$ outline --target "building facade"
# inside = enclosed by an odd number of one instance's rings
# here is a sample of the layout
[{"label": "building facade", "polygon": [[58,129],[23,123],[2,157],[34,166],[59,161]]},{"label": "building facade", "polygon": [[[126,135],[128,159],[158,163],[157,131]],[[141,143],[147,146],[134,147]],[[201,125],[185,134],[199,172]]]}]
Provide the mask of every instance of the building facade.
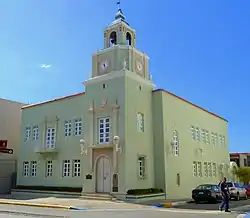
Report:
[{"label": "building facade", "polygon": [[19,152],[20,139],[21,117],[21,107],[25,105],[25,104],[4,99],[0,99],[0,161],[1,165],[0,170],[0,193],[6,193],[10,191],[11,180],[16,178],[12,178],[14,172],[16,172],[16,161],[18,157],[17,155]]},{"label": "building facade", "polygon": [[83,192],[111,193],[116,196],[126,194],[128,189],[160,188],[164,190],[171,199],[190,197],[192,189],[201,183],[218,183],[219,179],[228,172],[229,160],[227,134],[227,121],[220,117],[164,90],[154,90],[154,85],[148,69],[148,56],[136,49],[136,33],[126,21],[122,12],[119,8],[114,21],[104,30],[104,49],[92,55],[92,77],[84,82],[85,92],[37,104],[25,106],[22,110],[22,131],[18,167],[18,185],[23,186],[78,187],[83,187]]},{"label": "building facade", "polygon": [[250,166],[250,153],[230,153],[230,161],[234,162],[236,163],[238,167],[246,167]]}]

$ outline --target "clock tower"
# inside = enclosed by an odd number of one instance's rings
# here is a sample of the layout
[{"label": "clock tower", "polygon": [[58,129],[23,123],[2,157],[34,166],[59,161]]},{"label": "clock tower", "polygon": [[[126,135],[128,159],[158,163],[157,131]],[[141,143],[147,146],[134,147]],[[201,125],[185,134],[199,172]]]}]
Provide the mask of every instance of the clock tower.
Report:
[{"label": "clock tower", "polygon": [[[97,185],[100,178],[95,173],[95,160],[101,155],[109,158],[112,165],[110,171],[113,176],[111,182],[112,189],[117,190],[121,193],[126,193],[126,190],[134,188],[143,188],[154,187],[154,171],[153,153],[154,155],[153,142],[152,91],[154,87],[148,69],[148,56],[136,49],[136,32],[128,23],[121,9],[118,8],[114,21],[104,29],[104,47],[105,48],[92,55],[92,77],[85,81],[85,89],[84,102],[89,119],[85,126],[85,140],[89,147],[87,170],[94,173]],[[138,173],[138,166],[141,162],[141,158],[145,163],[146,169],[145,176],[141,177]],[[108,123],[104,129],[103,119]],[[99,139],[105,136],[105,143]],[[92,182],[87,180],[84,185]]]},{"label": "clock tower", "polygon": [[124,69],[126,69],[133,72],[142,78],[146,80],[152,79],[148,72],[148,56],[144,53],[141,52],[136,49],[136,31],[130,26],[126,20],[125,16],[120,8],[119,8],[112,23],[105,28],[104,33],[104,49],[93,54],[92,61],[92,77],[96,77],[99,76]]}]

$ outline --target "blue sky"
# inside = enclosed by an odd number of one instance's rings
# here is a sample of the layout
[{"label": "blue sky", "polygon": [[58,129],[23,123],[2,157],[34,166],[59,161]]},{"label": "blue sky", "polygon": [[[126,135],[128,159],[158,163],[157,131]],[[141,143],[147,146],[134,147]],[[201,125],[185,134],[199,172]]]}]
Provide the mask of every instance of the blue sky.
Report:
[{"label": "blue sky", "polygon": [[[121,5],[129,23],[137,32],[137,48],[147,53],[150,58],[150,70],[153,75],[153,79],[158,88],[164,88],[229,120],[229,142],[231,151],[249,151],[250,145],[248,137],[250,133],[250,39],[249,21],[250,17],[250,1],[246,0],[237,1],[233,0],[160,0],[156,1],[130,0],[122,0]],[[91,69],[91,56],[93,52],[103,48],[103,30],[113,19],[117,9],[115,0],[102,1],[98,0],[36,0],[6,0],[0,2],[0,24],[1,28],[0,41],[0,63],[1,80],[0,97],[30,103],[37,102],[82,91],[83,87],[81,82],[86,80]]]}]

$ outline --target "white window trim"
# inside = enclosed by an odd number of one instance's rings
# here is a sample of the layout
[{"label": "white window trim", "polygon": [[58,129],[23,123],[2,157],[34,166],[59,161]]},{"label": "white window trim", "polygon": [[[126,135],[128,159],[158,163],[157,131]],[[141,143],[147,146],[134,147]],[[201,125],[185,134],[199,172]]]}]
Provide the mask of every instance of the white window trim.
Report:
[{"label": "white window trim", "polygon": [[[111,140],[111,119],[108,115],[108,117],[99,117],[97,123],[98,121],[98,144],[109,144]],[[100,124],[103,124],[103,128],[99,127],[102,125]],[[107,123],[109,125],[110,126],[106,127]],[[101,129],[103,129],[103,132],[101,132]],[[107,118],[109,121],[107,122]],[[102,137],[100,136],[103,135]]]},{"label": "white window trim", "polygon": [[63,177],[69,177],[70,175],[70,171],[71,161],[69,160],[64,160],[63,163]]},{"label": "white window trim", "polygon": [[72,175],[73,177],[77,177],[81,176],[81,162],[78,158],[78,160],[73,160],[73,170]]},{"label": "white window trim", "polygon": [[65,137],[68,137],[72,135],[72,121],[70,120],[66,120],[68,121],[65,121],[64,125],[65,133]]},{"label": "white window trim", "polygon": [[32,177],[36,177],[37,175],[37,161],[31,161],[31,165],[30,163],[31,167],[30,171],[31,170],[30,174],[31,176]]},{"label": "white window trim", "polygon": [[175,156],[179,156],[180,149],[179,148],[179,136],[177,130],[174,130],[173,135],[173,155]]},{"label": "white window trim", "polygon": [[29,162],[28,161],[24,161],[23,164],[23,175],[24,177],[28,177],[29,175]]},{"label": "white window trim", "polygon": [[36,126],[33,126],[32,133],[33,141],[37,141],[38,139],[39,133],[39,129],[38,125],[34,125]]},{"label": "white window trim", "polygon": [[193,176],[196,177],[198,176],[198,165],[197,161],[193,161]]},{"label": "white window trim", "polygon": [[30,140],[31,136],[31,126],[27,126],[25,127],[24,138],[25,143],[26,142]]},{"label": "white window trim", "polygon": [[46,168],[45,166],[46,172],[46,177],[52,177],[53,173],[53,161],[51,160],[47,160],[46,163]]},{"label": "white window trim", "polygon": [[147,167],[147,157],[144,155],[139,155],[137,160],[138,174],[139,179],[147,179],[147,173],[146,175]]},{"label": "white window trim", "polygon": [[203,166],[204,164],[204,176],[207,177],[209,176],[208,167],[208,162],[204,162]]},{"label": "white window trim", "polygon": [[145,115],[142,113],[141,112],[137,112],[136,120],[137,122],[137,131],[140,132],[144,132],[145,130]]},{"label": "white window trim", "polygon": [[197,175],[198,177],[202,177],[203,173],[202,172],[202,162],[198,161],[200,162],[197,162]]},{"label": "white window trim", "polygon": [[82,135],[83,129],[82,119],[80,118],[76,119],[75,118],[74,124],[75,122],[75,130],[74,134],[75,136],[79,136]]},{"label": "white window trim", "polygon": [[56,137],[55,139],[56,133],[56,129],[53,127],[48,127],[46,131],[46,138],[45,149],[55,148],[55,141]]}]

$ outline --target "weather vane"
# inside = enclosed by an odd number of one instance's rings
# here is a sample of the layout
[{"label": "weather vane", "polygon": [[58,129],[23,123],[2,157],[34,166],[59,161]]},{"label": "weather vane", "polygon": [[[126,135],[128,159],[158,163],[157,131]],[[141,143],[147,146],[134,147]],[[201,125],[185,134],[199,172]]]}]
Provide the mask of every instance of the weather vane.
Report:
[{"label": "weather vane", "polygon": [[120,8],[120,4],[121,4],[120,0],[117,1],[118,9],[119,11]]}]

